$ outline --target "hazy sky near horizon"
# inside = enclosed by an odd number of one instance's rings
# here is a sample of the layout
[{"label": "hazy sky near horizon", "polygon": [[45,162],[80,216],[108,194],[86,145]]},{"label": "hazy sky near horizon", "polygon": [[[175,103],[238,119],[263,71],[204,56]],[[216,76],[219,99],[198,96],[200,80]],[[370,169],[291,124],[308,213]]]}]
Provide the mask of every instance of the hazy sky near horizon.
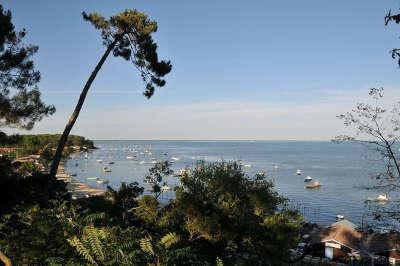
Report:
[{"label": "hazy sky near horizon", "polygon": [[159,1],[153,0],[133,1],[79,0],[61,1],[40,0],[34,1],[6,0],[1,3],[13,12],[13,20],[17,28],[25,27],[28,31],[27,42],[38,45],[39,49],[35,62],[42,75],[40,86],[45,102],[56,105],[57,113],[37,124],[32,133],[60,133],[76,103],[81,89],[105,49],[101,43],[99,32],[81,18],[81,11],[96,11],[108,16],[128,8],[135,8],[145,13],[158,22],[158,31],[154,37],[159,46],[159,57],[172,60],[173,70],[166,78],[168,84],[157,92],[149,101],[141,94],[144,87],[134,67],[121,59],[110,56],[94,82],[73,132],[94,139],[261,139],[326,140],[345,131],[343,125],[335,116],[348,110],[358,101],[364,99],[370,87],[384,87],[392,99],[400,99],[400,70],[388,52],[393,48],[400,47],[400,25],[384,26],[384,17],[389,9],[399,9],[399,1],[362,0],[252,1]]}]

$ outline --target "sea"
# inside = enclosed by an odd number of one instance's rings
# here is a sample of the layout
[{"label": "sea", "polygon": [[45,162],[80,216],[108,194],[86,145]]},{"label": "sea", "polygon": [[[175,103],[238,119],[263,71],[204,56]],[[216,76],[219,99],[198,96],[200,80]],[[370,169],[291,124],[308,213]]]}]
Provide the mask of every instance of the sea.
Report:
[{"label": "sea", "polygon": [[[352,143],[341,143],[310,141],[156,141],[134,140],[98,140],[93,142],[97,148],[86,155],[82,153],[73,155],[66,163],[65,168],[68,173],[76,174],[75,179],[98,188],[105,187],[107,184],[99,184],[95,178],[109,181],[108,185],[117,190],[122,182],[130,183],[137,182],[149,192],[149,186],[143,182],[146,175],[155,162],[167,160],[172,162],[172,169],[176,172],[185,167],[194,167],[198,161],[210,162],[240,160],[244,170],[250,177],[260,172],[265,172],[268,179],[272,180],[278,193],[288,199],[288,205],[301,212],[307,221],[328,225],[336,221],[338,215],[342,215],[347,219],[360,226],[365,226],[375,222],[373,212],[377,209],[387,207],[391,203],[370,205],[366,200],[384,193],[390,199],[398,198],[398,192],[377,186],[376,175],[386,167],[382,160],[374,150],[363,145]],[[314,189],[306,189],[305,176],[309,176],[321,183],[321,187]],[[171,176],[165,181],[171,188],[179,183],[179,178]],[[163,195],[162,200],[166,201],[174,197],[172,189]],[[112,172],[104,172],[103,167],[108,167]],[[296,173],[298,168],[303,172],[300,176]],[[130,158],[136,154],[136,159]]]}]

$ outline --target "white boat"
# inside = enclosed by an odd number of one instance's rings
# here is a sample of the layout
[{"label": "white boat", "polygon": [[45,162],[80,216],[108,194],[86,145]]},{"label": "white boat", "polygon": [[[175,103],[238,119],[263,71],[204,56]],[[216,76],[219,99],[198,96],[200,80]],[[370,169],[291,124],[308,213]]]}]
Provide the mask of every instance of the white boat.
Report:
[{"label": "white boat", "polygon": [[262,171],[255,174],[257,175],[255,176],[260,177],[265,177],[266,176],[266,172]]},{"label": "white boat", "polygon": [[96,182],[100,184],[107,184],[110,182],[107,180],[97,180]]},{"label": "white boat", "polygon": [[301,169],[297,169],[296,174],[298,175],[302,175],[302,170]]},{"label": "white boat", "polygon": [[309,189],[318,188],[322,185],[321,184],[319,181],[313,181],[311,182],[305,186],[305,187]]},{"label": "white boat", "polygon": [[177,161],[181,160],[177,157],[171,157],[171,160]]},{"label": "white boat", "polygon": [[163,192],[169,191],[172,189],[167,185],[163,185],[161,189],[162,189]]},{"label": "white boat", "polygon": [[381,195],[378,195],[375,199],[376,202],[385,202],[389,201],[389,197],[388,199],[387,195],[379,194]]},{"label": "white boat", "polygon": [[135,159],[134,158],[133,156],[126,156],[126,159],[131,160]]},{"label": "white boat", "polygon": [[90,180],[99,180],[99,177],[88,177],[85,179]]},{"label": "white boat", "polygon": [[279,169],[279,166],[275,164],[273,167],[275,170]]},{"label": "white boat", "polygon": [[141,164],[141,165],[145,163],[145,161],[140,161],[139,164]]},{"label": "white boat", "polygon": [[336,220],[339,221],[344,219],[345,218],[344,215],[338,214],[336,216]]},{"label": "white boat", "polygon": [[158,161],[155,160],[151,161],[151,163],[156,164],[157,162]]},{"label": "white boat", "polygon": [[244,164],[244,167],[247,168],[251,168],[253,166],[250,164]]},{"label": "white boat", "polygon": [[306,178],[305,176],[304,182],[309,182],[313,180],[313,178],[309,176],[307,176]]},{"label": "white boat", "polygon": [[98,159],[96,160],[98,163],[102,163],[104,161],[102,159]]}]

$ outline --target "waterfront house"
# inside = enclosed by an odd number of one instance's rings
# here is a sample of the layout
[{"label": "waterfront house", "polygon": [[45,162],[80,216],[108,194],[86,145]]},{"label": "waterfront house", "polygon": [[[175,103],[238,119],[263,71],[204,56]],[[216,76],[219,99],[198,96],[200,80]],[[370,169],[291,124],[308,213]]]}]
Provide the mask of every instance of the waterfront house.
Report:
[{"label": "waterfront house", "polygon": [[327,227],[320,228],[320,230],[313,232],[310,243],[313,254],[319,256],[327,258],[331,260],[339,261],[347,263],[353,260],[358,260],[365,255],[362,243],[363,233],[359,231],[356,225],[347,220],[343,219]]},{"label": "waterfront house", "polygon": [[349,263],[356,260],[362,260],[365,265],[371,265],[375,266],[386,265],[400,265],[400,234],[395,232],[385,233],[380,233],[376,232],[370,233],[360,231],[356,225],[347,220],[341,220],[327,227],[324,227],[314,233],[311,238],[310,244],[313,255],[327,258],[331,260]]},{"label": "waterfront house", "polygon": [[366,235],[364,243],[365,247],[367,248],[373,259],[375,265],[400,265],[400,234],[395,232],[389,233],[374,233]]}]

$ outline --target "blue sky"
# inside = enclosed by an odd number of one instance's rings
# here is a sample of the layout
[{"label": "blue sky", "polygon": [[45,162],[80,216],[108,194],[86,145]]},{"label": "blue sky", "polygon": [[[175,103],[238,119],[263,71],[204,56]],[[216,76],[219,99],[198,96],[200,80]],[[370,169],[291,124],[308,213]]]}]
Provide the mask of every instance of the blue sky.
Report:
[{"label": "blue sky", "polygon": [[400,26],[384,26],[383,19],[388,10],[400,8],[398,1],[361,0],[253,1],[94,1],[7,0],[2,2],[6,9],[11,9],[17,28],[25,27],[28,31],[27,41],[40,47],[35,61],[43,76],[40,85],[45,101],[57,106],[57,114],[44,120],[35,127],[33,133],[60,132],[74,106],[83,84],[104,51],[98,32],[81,18],[81,11],[96,11],[108,16],[127,8],[135,8],[146,13],[158,22],[158,31],[154,37],[159,46],[159,57],[172,60],[173,70],[167,77],[167,86],[159,90],[149,102],[141,94],[144,87],[132,65],[120,59],[110,57],[96,79],[73,132],[97,139],[303,139],[311,140],[328,139],[344,129],[334,116],[349,109],[353,103],[366,95],[370,86],[385,86],[392,97],[399,97],[400,70],[389,54],[390,49],[400,46]]}]

